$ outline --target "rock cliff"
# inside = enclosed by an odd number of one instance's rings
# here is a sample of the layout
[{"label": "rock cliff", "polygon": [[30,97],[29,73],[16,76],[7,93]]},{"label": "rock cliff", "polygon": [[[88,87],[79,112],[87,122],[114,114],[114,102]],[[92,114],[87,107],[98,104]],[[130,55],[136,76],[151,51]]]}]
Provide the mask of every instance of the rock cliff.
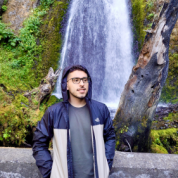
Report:
[{"label": "rock cliff", "polygon": [[8,7],[6,12],[3,14],[2,18],[4,23],[6,23],[10,24],[10,28],[14,30],[16,34],[19,30],[20,29],[23,27],[23,23],[25,19],[29,17],[29,15],[33,13],[33,9],[36,8],[38,1],[38,0],[33,1],[29,0],[8,0],[7,7]]}]

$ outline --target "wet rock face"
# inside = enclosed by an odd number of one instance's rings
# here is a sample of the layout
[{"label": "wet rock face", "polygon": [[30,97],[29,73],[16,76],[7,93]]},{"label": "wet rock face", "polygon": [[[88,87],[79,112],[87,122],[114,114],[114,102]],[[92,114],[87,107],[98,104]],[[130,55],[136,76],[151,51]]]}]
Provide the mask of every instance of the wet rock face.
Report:
[{"label": "wet rock face", "polygon": [[[31,14],[31,10],[37,6],[39,2],[39,0],[33,0],[35,1],[27,0],[9,0],[7,4],[8,9],[7,10],[3,15],[2,18],[3,22],[6,23],[11,24],[10,26],[15,32],[17,34],[19,30],[20,29],[22,28],[24,20]],[[1,0],[0,1],[1,3]]]},{"label": "wet rock face", "polygon": [[2,14],[2,6],[4,2],[4,0],[0,0],[0,17]]}]

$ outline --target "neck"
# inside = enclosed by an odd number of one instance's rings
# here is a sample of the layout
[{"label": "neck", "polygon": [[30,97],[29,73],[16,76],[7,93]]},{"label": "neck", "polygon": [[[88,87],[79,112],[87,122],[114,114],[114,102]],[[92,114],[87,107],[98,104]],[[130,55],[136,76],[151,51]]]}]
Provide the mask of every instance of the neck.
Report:
[{"label": "neck", "polygon": [[85,98],[79,99],[81,98],[77,98],[75,97],[70,95],[69,102],[72,106],[80,108],[78,107],[82,107],[86,105],[86,103]]}]

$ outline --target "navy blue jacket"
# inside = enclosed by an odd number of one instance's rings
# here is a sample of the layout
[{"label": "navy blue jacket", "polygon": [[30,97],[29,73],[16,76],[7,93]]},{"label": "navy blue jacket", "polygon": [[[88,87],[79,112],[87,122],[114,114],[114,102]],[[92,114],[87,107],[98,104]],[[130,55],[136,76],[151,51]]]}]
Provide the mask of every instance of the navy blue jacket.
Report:
[{"label": "navy blue jacket", "polygon": [[[68,100],[67,83],[67,77],[70,67],[66,67],[63,72],[61,87],[62,88],[63,102],[55,104],[48,108],[41,120],[38,124],[34,133],[33,142],[33,155],[36,160],[36,164],[44,178],[73,178],[72,153],[70,138],[69,118],[68,113],[69,104]],[[99,102],[91,99],[92,93],[92,80],[89,84],[89,88],[88,93],[86,97],[86,102],[90,112],[92,125],[91,127],[94,158],[95,178],[108,178],[109,174],[109,170],[111,169],[115,152],[115,136],[113,124],[110,115],[109,111],[105,104]],[[49,141],[53,138],[53,160],[48,149],[49,145]],[[88,76],[90,77],[89,73],[87,72]]]}]

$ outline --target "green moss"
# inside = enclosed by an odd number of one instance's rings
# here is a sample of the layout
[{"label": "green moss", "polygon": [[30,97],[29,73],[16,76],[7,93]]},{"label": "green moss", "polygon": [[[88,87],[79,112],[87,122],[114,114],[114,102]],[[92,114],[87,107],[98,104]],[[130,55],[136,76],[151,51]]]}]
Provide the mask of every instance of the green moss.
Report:
[{"label": "green moss", "polygon": [[178,113],[169,113],[169,115],[163,119],[166,121],[169,120],[169,122],[174,122],[172,121],[178,122]]},{"label": "green moss", "polygon": [[161,96],[161,100],[168,103],[170,102],[173,103],[177,103],[178,101],[178,53],[173,53],[173,54],[171,53],[172,47],[170,48],[169,57],[169,65],[168,76],[166,80],[165,86],[163,88]]},{"label": "green moss", "polygon": [[116,148],[118,148],[119,144],[120,144],[118,139],[116,143]]},{"label": "green moss", "polygon": [[155,1],[157,0],[147,0],[146,5],[146,9],[147,13],[153,13],[153,11],[157,10],[155,9],[156,5],[155,7]]},{"label": "green moss", "polygon": [[[159,130],[152,130],[151,133],[151,137],[152,143],[151,148],[152,152],[157,153],[169,153],[167,152],[176,153],[177,155],[178,151],[178,129],[174,128],[169,128],[171,129]],[[173,151],[174,149],[174,152],[171,152],[171,150]]]},{"label": "green moss", "polygon": [[121,133],[124,133],[128,131],[128,126],[124,125],[120,128],[119,133],[123,134]]},{"label": "green moss", "polygon": [[44,72],[46,75],[47,71],[48,73],[49,67],[53,67],[53,68],[55,71],[58,67],[58,62],[60,57],[60,53],[59,52],[62,46],[62,38],[60,33],[58,32],[60,31],[62,27],[61,23],[65,14],[66,14],[68,6],[68,2],[67,4],[66,1],[62,0],[64,1],[57,1],[52,5],[52,9],[50,10],[48,14],[43,20],[43,24],[40,29],[41,29],[41,33],[39,39],[43,49],[42,58],[43,64],[37,66],[36,75],[40,77],[40,78],[44,77]]},{"label": "green moss", "polygon": [[132,8],[133,20],[134,29],[135,39],[139,40],[138,41],[139,50],[141,50],[141,49],[143,45],[144,40],[146,33],[144,30],[144,26],[145,12],[146,3],[145,0],[131,0],[132,4]]},{"label": "green moss", "polygon": [[168,154],[168,151],[163,147],[159,145],[155,144],[153,145],[151,145],[151,149],[152,153],[157,153]]},{"label": "green moss", "polygon": [[152,13],[150,13],[147,18],[150,20],[154,18],[154,14]]}]

